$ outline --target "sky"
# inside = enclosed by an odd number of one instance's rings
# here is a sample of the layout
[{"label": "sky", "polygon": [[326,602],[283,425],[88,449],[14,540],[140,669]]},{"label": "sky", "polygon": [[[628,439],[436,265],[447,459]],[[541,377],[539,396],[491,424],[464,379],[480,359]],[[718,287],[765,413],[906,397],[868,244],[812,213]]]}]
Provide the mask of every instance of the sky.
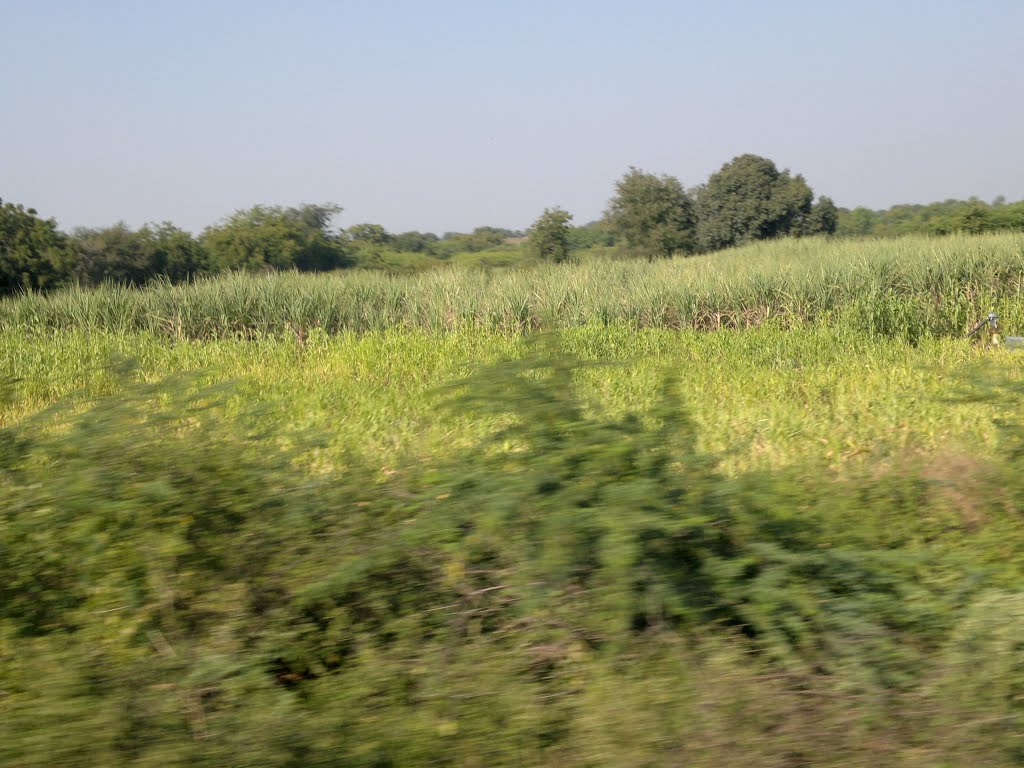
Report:
[{"label": "sky", "polygon": [[194,232],[255,204],[335,203],[345,208],[336,224],[381,223],[390,231],[467,231],[482,225],[524,229],[547,207],[562,206],[581,224],[601,216],[619,178],[631,167],[675,176],[689,189],[737,155],[754,152],[804,176],[814,190],[849,208],[970,197],[1024,199],[1024,0],[761,1],[463,0],[246,0],[0,0],[0,198],[34,207],[64,228],[169,221]]}]

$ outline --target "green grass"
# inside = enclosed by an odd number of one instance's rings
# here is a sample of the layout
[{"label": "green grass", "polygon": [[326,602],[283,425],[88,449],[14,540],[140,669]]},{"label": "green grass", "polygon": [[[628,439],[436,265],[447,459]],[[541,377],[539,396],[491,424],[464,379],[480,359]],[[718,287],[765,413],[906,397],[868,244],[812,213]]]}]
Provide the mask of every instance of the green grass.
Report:
[{"label": "green grass", "polygon": [[306,335],[318,329],[329,334],[406,329],[446,332],[475,327],[504,333],[619,324],[637,328],[690,328],[701,330],[756,327],[771,321],[790,328],[816,324],[915,341],[924,337],[960,335],[991,309],[1000,313],[1008,330],[1024,328],[1024,237],[1012,233],[981,236],[852,241],[791,240],[767,242],[717,254],[653,263],[593,259],[574,265],[544,265],[529,269],[497,271],[452,268],[405,276],[356,271],[327,276],[288,274],[265,276],[237,275],[181,286],[158,285],[141,291],[115,287],[12,298],[0,302],[0,327],[20,330],[85,329],[125,332],[146,331],[176,338],[250,338],[266,335]]},{"label": "green grass", "polygon": [[[579,328],[564,333],[565,348],[583,359],[603,363],[581,374],[584,390],[595,405],[614,415],[650,405],[665,373],[675,373],[708,450],[724,456],[729,471],[812,462],[838,467],[851,457],[877,458],[947,451],[991,453],[994,449],[993,408],[979,404],[952,406],[946,399],[971,376],[975,364],[986,360],[1017,381],[1024,375],[1024,355],[1002,350],[987,351],[962,340],[932,339],[915,345],[818,327],[801,330],[766,328],[741,332],[708,333],[617,327]],[[0,366],[20,379],[15,388],[19,399],[0,417],[8,423],[77,391],[95,395],[110,390],[113,380],[103,367],[117,356],[137,360],[141,374],[152,381],[178,371],[204,372],[208,381],[235,381],[237,402],[259,401],[295,426],[322,425],[331,431],[336,454],[351,448],[384,464],[403,453],[425,457],[467,446],[483,437],[493,425],[467,416],[437,417],[438,388],[476,366],[523,354],[523,339],[487,330],[465,330],[444,334],[396,330],[308,339],[304,344],[285,338],[167,342],[161,335],[73,331],[28,337],[11,331],[0,332]]]},{"label": "green grass", "polygon": [[[1020,330],[1021,238],[1003,236],[857,243],[790,241],[655,265],[608,261],[504,272],[453,269],[410,277],[371,275],[235,277],[189,286],[77,291],[5,301],[0,310],[0,763],[18,766],[428,765],[691,766],[1014,766],[1024,757],[1019,640],[1024,627],[1024,481],[1019,403],[1024,387],[1024,353],[956,338],[966,324],[993,306],[1009,331]],[[554,348],[523,332],[559,327]]]}]

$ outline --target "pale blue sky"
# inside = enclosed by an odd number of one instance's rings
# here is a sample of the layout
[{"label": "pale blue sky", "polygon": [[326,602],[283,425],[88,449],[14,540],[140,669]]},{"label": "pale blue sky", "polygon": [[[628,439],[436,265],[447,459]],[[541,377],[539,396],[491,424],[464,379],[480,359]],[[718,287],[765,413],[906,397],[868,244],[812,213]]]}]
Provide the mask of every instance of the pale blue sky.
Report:
[{"label": "pale blue sky", "polygon": [[631,165],[674,176],[693,187],[737,153],[757,152],[805,176],[816,192],[832,196],[840,206],[877,206],[971,196],[1024,199],[1024,0],[808,2],[526,1],[228,1],[0,0],[0,196],[57,218],[62,227],[170,220],[194,232],[243,206],[333,201],[346,208],[338,224],[375,221],[392,230],[467,230],[480,224],[524,228],[547,206],[562,205],[581,223],[600,216],[618,178]]}]

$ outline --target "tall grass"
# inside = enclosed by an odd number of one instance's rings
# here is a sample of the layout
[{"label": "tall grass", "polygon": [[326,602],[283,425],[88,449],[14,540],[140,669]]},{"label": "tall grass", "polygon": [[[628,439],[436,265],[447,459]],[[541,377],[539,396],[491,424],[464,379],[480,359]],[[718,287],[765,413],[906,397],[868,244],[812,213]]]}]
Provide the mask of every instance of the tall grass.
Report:
[{"label": "tall grass", "polygon": [[938,238],[912,237],[898,240],[832,241],[810,239],[767,242],[716,254],[654,263],[596,260],[573,265],[544,265],[521,270],[489,271],[451,268],[404,276],[357,271],[327,275],[234,275],[183,286],[159,285],[140,290],[110,285],[97,290],[71,289],[49,295],[34,294],[0,301],[0,329],[101,329],[120,332],[147,331],[180,338],[223,338],[294,334],[301,339],[316,329],[329,334],[415,328],[438,332],[477,327],[507,333],[602,324],[706,330],[753,327],[768,323],[790,327],[824,322],[884,336],[911,339],[962,334],[975,319],[991,310],[999,311],[1007,328],[1024,327],[1024,237],[1016,233]]},{"label": "tall grass", "polygon": [[[1024,473],[1020,472],[1019,357],[943,338],[912,345],[818,328],[727,333],[589,327],[564,332],[560,346],[484,331],[440,335],[404,330],[314,338],[304,346],[287,339],[185,341],[81,331],[37,336],[0,331],[0,368],[22,379],[0,387],[0,411],[81,388],[80,395],[0,427],[0,766],[41,767],[404,766],[713,766],[717,768],[1020,766],[1024,748],[1020,639],[1024,629]],[[808,462],[724,471],[733,440],[715,450],[715,436],[745,425],[754,451],[785,443],[793,454],[870,451],[877,459],[835,474]],[[914,432],[965,434],[999,414],[1004,451],[913,457]],[[985,358],[1014,377],[1010,389],[979,384],[961,410],[947,398],[955,367]],[[384,471],[365,443],[438,428],[425,452],[390,451]],[[237,387],[207,386],[206,374],[165,376],[214,362],[242,378]],[[133,354],[142,367],[88,371],[113,351]],[[461,359],[495,360],[446,388]],[[944,371],[916,370],[921,362],[942,362]],[[622,364],[577,366],[573,357]],[[873,441],[891,441],[892,460]]]},{"label": "tall grass", "polygon": [[[917,345],[822,327],[786,330],[772,327],[725,333],[589,326],[559,333],[566,350],[582,359],[605,363],[580,372],[581,393],[599,409],[616,416],[655,403],[663,374],[671,371],[690,405],[705,449],[720,456],[726,472],[824,464],[839,470],[852,460],[902,461],[907,455],[969,454],[983,461],[998,452],[993,420],[1007,417],[1013,411],[978,402],[952,406],[948,400],[981,363],[991,364],[1014,382],[1024,381],[1024,356],[1014,352],[985,350],[957,339],[924,339]],[[76,330],[37,336],[0,330],[0,371],[18,380],[10,385],[13,402],[0,402],[0,429],[78,393],[89,398],[111,394],[117,386],[107,364],[113,359],[134,359],[144,380],[153,381],[185,371],[202,375],[205,384],[232,382],[231,410],[257,401],[298,431],[312,427],[327,430],[333,437],[318,458],[326,465],[344,464],[352,451],[384,469],[408,454],[423,460],[474,445],[493,431],[495,423],[465,414],[438,415],[438,396],[447,382],[463,377],[470,366],[523,357],[530,339],[486,330],[468,330],[440,335],[424,331],[397,330],[315,337],[300,345],[293,338],[227,339],[173,341],[156,334],[124,334]]]}]

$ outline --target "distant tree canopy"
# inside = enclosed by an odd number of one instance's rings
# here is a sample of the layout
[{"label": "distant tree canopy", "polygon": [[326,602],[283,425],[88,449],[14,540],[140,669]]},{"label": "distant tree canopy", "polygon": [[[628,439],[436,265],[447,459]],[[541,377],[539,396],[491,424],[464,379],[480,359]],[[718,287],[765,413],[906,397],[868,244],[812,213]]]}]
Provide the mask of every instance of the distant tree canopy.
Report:
[{"label": "distant tree canopy", "polygon": [[20,290],[43,289],[55,286],[66,280],[73,261],[66,236],[58,231],[56,223],[53,219],[41,219],[34,209],[11,203],[5,203],[0,198],[0,292],[8,293]]},{"label": "distant tree canopy", "polygon": [[546,208],[540,217],[535,221],[528,234],[528,248],[532,255],[541,260],[559,263],[568,260],[570,256],[570,243],[569,239],[570,229],[569,223],[573,216],[562,208]]},{"label": "distant tree canopy", "polygon": [[340,206],[307,204],[296,208],[258,206],[237,212],[218,225],[208,228],[200,238],[213,271],[238,270],[257,271],[291,269],[306,271],[328,270],[349,265],[349,260],[342,237],[330,230],[330,222],[341,210]]},{"label": "distant tree canopy", "polygon": [[976,198],[965,200],[949,200],[923,205],[897,205],[885,210],[874,210],[859,206],[851,210],[841,209],[838,213],[837,234],[841,236],[874,236],[885,237],[909,234],[933,234],[940,235],[958,232],[976,233],[1014,229],[1024,231],[1024,201],[1008,204],[1003,197],[998,197],[990,205]]},{"label": "distant tree canopy", "polygon": [[363,223],[354,225],[348,228],[347,233],[352,240],[357,242],[383,246],[392,243],[394,238],[383,226],[378,224]]},{"label": "distant tree canopy", "polygon": [[839,211],[832,199],[822,195],[812,207],[810,213],[804,221],[804,226],[798,234],[803,235],[828,235],[835,234],[838,224]]},{"label": "distant tree canopy", "polygon": [[702,250],[709,251],[722,249],[752,241],[791,235],[829,234],[835,229],[835,206],[829,198],[822,198],[815,207],[813,192],[801,175],[791,176],[788,170],[779,171],[772,160],[746,153],[735,158],[713,174],[697,194],[698,222],[698,239]]},{"label": "distant tree canopy", "polygon": [[691,253],[695,248],[695,230],[696,222],[694,204],[677,178],[667,175],[657,176],[633,167],[616,184],[616,194],[610,202],[606,217],[611,231],[623,238],[632,252],[650,259],[668,257],[676,253]]},{"label": "distant tree canopy", "polygon": [[121,222],[105,228],[78,228],[72,232],[72,245],[77,257],[77,276],[84,283],[94,285],[106,282],[141,284],[154,274],[150,270],[139,238],[125,223]]},{"label": "distant tree canopy", "polygon": [[146,225],[137,232],[150,267],[150,273],[163,276],[174,282],[180,282],[206,272],[208,268],[206,256],[199,242],[194,239],[191,234],[168,222],[154,225]]},{"label": "distant tree canopy", "polygon": [[612,230],[608,220],[602,219],[579,226],[570,227],[568,237],[570,250],[575,251],[598,247],[612,247],[618,242],[618,237]]},{"label": "distant tree canopy", "polygon": [[371,223],[361,223],[350,226],[343,234],[349,246],[348,253],[351,260],[350,266],[364,269],[385,270],[393,272],[405,272],[414,271],[438,264],[431,243],[437,241],[436,235],[426,235],[416,232],[408,232],[397,235],[390,232],[382,225]]},{"label": "distant tree canopy", "polygon": [[503,245],[508,239],[522,237],[526,233],[490,226],[483,226],[475,228],[471,233],[445,232],[438,245],[440,251],[449,255],[460,252],[474,253],[492,249]]},{"label": "distant tree canopy", "polygon": [[199,243],[188,233],[167,222],[157,225],[147,225],[137,231],[132,231],[124,222],[106,228],[77,228],[72,234],[70,244],[75,256],[74,276],[80,282],[91,286],[106,282],[140,285],[158,275],[174,282],[181,282],[206,271],[205,255]]},{"label": "distant tree canopy", "polygon": [[430,233],[424,233],[416,231],[409,231],[395,235],[393,239],[393,246],[396,251],[408,253],[428,253],[433,251],[435,245],[440,239],[436,234]]},{"label": "distant tree canopy", "polygon": [[451,263],[467,266],[505,267],[522,263],[526,254],[548,261],[595,256],[659,258],[718,250],[765,238],[820,235],[889,237],[910,234],[979,233],[1011,229],[1024,231],[1024,201],[1009,204],[1002,196],[989,203],[973,198],[874,210],[864,207],[840,210],[828,196],[817,198],[803,176],[778,169],[772,160],[748,153],[732,159],[700,186],[687,191],[676,177],[630,168],[615,184],[615,191],[601,220],[571,227],[572,214],[560,208],[546,209],[527,232],[485,225],[466,233],[446,232],[443,236],[411,230],[394,235],[379,223],[357,223],[342,231],[331,224],[342,209],[334,204],[307,204],[296,207],[258,206],[239,211],[195,236],[169,223],[148,224],[135,231],[123,222],[100,228],[77,228],[69,235],[59,230],[54,219],[42,219],[33,208],[0,200],[0,295],[25,290],[47,290],[74,282],[92,286],[106,281],[138,286],[156,278],[179,282],[198,276],[235,270],[256,271],[288,270],[321,271],[355,267],[405,273]]}]

